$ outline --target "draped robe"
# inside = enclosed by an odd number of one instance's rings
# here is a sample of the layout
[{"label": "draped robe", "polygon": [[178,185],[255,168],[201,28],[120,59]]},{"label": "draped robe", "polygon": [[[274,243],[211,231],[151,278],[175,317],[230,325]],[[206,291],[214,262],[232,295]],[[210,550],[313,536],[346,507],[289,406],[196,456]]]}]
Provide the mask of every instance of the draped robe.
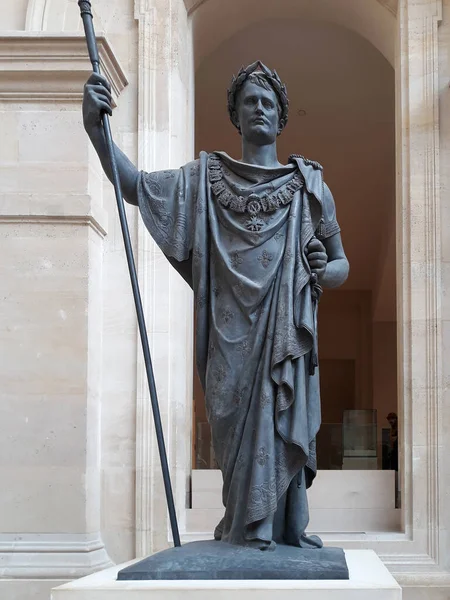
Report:
[{"label": "draped robe", "polygon": [[[306,249],[313,236],[323,239],[339,232],[332,195],[324,182],[320,165],[294,155],[286,167],[264,168],[235,161],[225,154],[217,152],[212,154],[201,153],[199,159],[179,169],[140,174],[138,184],[138,203],[144,223],[161,250],[194,290],[196,305],[196,356],[198,373],[203,386],[215,457],[223,475],[223,501],[226,514],[216,528],[215,537],[229,543],[267,548],[278,542],[302,546],[321,546],[320,539],[306,538],[305,531],[309,519],[306,492],[316,473],[315,437],[320,426],[320,400],[318,370],[314,361],[316,349],[315,295]],[[254,198],[269,196],[283,200],[275,210],[260,211],[252,221],[248,212],[239,212],[239,198],[246,200],[252,193]],[[238,203],[230,202],[230,189]],[[291,196],[285,191],[290,184]]]}]

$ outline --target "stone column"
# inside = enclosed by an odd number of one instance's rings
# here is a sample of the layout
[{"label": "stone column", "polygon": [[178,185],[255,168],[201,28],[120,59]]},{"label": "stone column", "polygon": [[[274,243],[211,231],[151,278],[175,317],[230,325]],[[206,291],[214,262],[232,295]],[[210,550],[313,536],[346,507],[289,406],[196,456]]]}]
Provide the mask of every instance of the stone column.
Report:
[{"label": "stone column", "polygon": [[[111,564],[100,535],[100,417],[102,370],[102,278],[103,240],[107,232],[106,213],[102,206],[102,183],[100,167],[81,124],[81,93],[90,69],[83,35],[20,33],[0,36],[0,274],[0,338],[3,355],[0,361],[1,394],[0,415],[0,578],[60,580],[82,576]],[[111,81],[116,98],[126,84],[125,76],[105,38],[100,39],[102,67]]]},{"label": "stone column", "polygon": [[[139,23],[139,166],[148,171],[179,167],[193,158],[193,132],[194,126],[193,103],[193,53],[191,25],[183,0],[176,0],[168,4],[166,0],[135,0],[135,16]],[[192,292],[156,247],[140,219],[138,237],[138,266],[153,355],[163,426],[165,431],[176,506],[181,532],[185,529],[188,484],[190,476],[190,456],[191,452],[193,351],[192,330],[193,315]],[[136,478],[136,555],[143,556],[166,547],[170,542],[166,503],[150,405],[141,347],[137,351]]]}]

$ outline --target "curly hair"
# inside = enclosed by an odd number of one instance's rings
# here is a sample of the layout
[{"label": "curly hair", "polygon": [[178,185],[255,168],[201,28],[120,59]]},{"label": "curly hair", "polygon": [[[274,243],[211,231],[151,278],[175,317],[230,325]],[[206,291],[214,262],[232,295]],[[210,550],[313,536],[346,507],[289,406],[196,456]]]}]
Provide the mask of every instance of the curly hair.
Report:
[{"label": "curly hair", "polygon": [[238,94],[246,82],[249,81],[263,88],[274,92],[278,100],[279,126],[278,134],[279,136],[286,125],[288,120],[289,102],[286,87],[281,81],[276,71],[272,71],[265,66],[261,61],[257,61],[245,68],[241,68],[237,76],[233,76],[230,88],[228,91],[228,110],[231,121],[241,134],[240,126],[238,121],[236,107]]}]

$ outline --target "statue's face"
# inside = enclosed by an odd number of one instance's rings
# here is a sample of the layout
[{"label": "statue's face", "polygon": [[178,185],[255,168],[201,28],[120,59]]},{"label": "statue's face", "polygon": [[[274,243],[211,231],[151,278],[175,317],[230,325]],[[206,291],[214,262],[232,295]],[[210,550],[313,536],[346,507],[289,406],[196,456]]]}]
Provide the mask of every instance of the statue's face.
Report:
[{"label": "statue's face", "polygon": [[274,90],[267,90],[248,80],[240,91],[237,101],[236,112],[241,131],[242,136],[245,140],[257,145],[265,145],[273,143],[277,137],[279,126],[278,100]]}]

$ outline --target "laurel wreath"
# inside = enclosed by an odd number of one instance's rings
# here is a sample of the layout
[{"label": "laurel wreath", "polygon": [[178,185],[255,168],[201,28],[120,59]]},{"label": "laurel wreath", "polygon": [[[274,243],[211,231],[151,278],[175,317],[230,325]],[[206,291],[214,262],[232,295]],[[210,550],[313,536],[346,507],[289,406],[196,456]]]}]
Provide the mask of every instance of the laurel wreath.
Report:
[{"label": "laurel wreath", "polygon": [[276,94],[280,105],[281,111],[279,122],[279,127],[278,134],[279,136],[286,125],[288,120],[289,104],[286,87],[282,82],[276,71],[272,71],[260,61],[257,61],[246,67],[241,68],[237,76],[233,76],[230,89],[228,91],[228,109],[231,121],[240,132],[241,132],[237,118],[236,103],[237,94],[252,74],[257,72],[263,75]]}]

